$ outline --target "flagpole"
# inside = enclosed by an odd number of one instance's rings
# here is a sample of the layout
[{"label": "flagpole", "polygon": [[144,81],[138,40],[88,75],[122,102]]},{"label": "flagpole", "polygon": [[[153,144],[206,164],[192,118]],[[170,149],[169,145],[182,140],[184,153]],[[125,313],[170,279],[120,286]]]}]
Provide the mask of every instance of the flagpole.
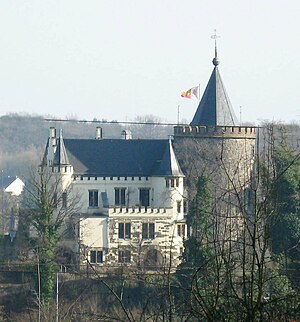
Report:
[{"label": "flagpole", "polygon": [[177,125],[179,125],[180,109],[180,105],[178,105],[177,118]]}]

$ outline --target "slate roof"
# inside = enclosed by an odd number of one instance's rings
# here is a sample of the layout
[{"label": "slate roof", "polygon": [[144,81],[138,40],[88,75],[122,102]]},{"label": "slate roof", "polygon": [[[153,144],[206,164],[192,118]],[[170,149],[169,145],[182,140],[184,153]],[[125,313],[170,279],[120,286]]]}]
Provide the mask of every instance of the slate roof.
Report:
[{"label": "slate roof", "polygon": [[2,177],[0,181],[0,185],[1,189],[6,188],[13,182],[18,178],[15,176],[4,176],[6,177]]},{"label": "slate roof", "polygon": [[153,175],[158,176],[164,176],[168,175],[169,176],[184,176],[180,168],[179,164],[175,155],[171,140],[169,140],[168,145],[168,146],[165,150],[162,160],[159,165],[159,166],[153,173]]},{"label": "slate roof", "polygon": [[105,139],[101,140],[89,139],[64,139],[64,146],[69,162],[73,165],[75,174],[97,176],[183,176],[174,152],[171,142],[168,140],[141,140]]},{"label": "slate roof", "polygon": [[53,165],[68,165],[70,164],[67,153],[65,148],[64,141],[62,137],[62,134],[60,134],[60,136],[57,141],[57,146],[54,157],[53,161]]},{"label": "slate roof", "polygon": [[237,126],[238,122],[231,105],[230,101],[223,83],[217,66],[219,62],[216,56],[213,61],[213,63],[215,66],[203,95],[193,119],[190,125],[199,125],[222,126]]}]

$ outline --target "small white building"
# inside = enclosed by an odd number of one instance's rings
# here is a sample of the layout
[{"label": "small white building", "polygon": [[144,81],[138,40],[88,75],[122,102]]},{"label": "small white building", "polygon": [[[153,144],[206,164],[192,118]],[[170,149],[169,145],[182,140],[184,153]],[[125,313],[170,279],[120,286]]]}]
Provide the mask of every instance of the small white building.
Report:
[{"label": "small white building", "polygon": [[90,262],[96,266],[115,267],[126,265],[146,270],[158,269],[169,266],[176,267],[180,262],[180,256],[183,250],[183,243],[187,231],[185,223],[186,203],[184,196],[184,177],[174,152],[171,140],[133,140],[127,130],[122,132],[122,139],[102,139],[101,129],[97,128],[96,139],[63,139],[62,134],[57,138],[55,128],[50,128],[50,135],[46,149],[43,164],[51,168],[54,173],[62,176],[63,188],[71,185],[81,198],[80,203],[79,223],[77,229],[77,243],[80,254],[80,264]]},{"label": "small white building", "polygon": [[25,185],[23,181],[20,178],[16,177],[6,177],[4,183],[4,187],[3,187],[5,192],[9,193],[13,196],[20,196],[23,190]]},{"label": "small white building", "polygon": [[10,236],[12,242],[15,237],[18,228],[20,201],[21,195],[23,191],[25,184],[21,179],[16,176],[3,176],[3,171],[2,173],[0,185],[1,187],[1,202],[0,200],[1,208],[1,232],[2,234]]}]

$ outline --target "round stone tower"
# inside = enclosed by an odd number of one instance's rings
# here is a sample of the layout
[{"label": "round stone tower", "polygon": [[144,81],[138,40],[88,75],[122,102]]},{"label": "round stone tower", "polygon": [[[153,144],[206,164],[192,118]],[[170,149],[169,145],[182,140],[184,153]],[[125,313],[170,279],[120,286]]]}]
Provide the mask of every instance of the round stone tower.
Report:
[{"label": "round stone tower", "polygon": [[181,126],[179,125],[174,127],[174,148],[182,169],[186,176],[186,184],[188,188],[189,199],[192,199],[196,191],[195,187],[197,180],[200,176],[204,176],[208,177],[211,184],[211,188],[215,199],[215,211],[229,214],[240,212],[236,207],[241,207],[241,200],[245,200],[239,196],[246,195],[251,183],[251,174],[255,155],[256,137],[256,127],[248,126],[241,126],[238,122],[233,110],[218,69],[219,62],[216,49],[213,61],[214,68],[208,83],[192,121],[189,126]]}]

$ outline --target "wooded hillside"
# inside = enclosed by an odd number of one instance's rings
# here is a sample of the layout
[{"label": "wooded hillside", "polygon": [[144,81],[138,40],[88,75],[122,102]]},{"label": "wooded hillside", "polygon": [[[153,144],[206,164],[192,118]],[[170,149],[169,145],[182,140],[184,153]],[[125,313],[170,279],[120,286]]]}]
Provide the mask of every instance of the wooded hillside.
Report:
[{"label": "wooded hillside", "polygon": [[[32,166],[36,166],[42,157],[44,148],[49,134],[49,127],[55,126],[57,130],[62,129],[64,138],[94,138],[96,127],[101,126],[103,130],[103,138],[120,138],[123,129],[129,129],[132,133],[133,138],[137,139],[152,138],[166,138],[171,135],[173,130],[172,126],[160,126],[151,124],[129,125],[124,125],[117,123],[105,123],[105,121],[97,122],[97,119],[92,122],[80,122],[75,119],[69,120],[65,122],[45,121],[44,116],[34,115],[9,114],[0,117],[0,170],[3,170],[4,175],[17,176],[21,178],[26,179],[28,171]],[[161,118],[151,115],[136,117],[135,122],[148,123],[162,122]]]}]

